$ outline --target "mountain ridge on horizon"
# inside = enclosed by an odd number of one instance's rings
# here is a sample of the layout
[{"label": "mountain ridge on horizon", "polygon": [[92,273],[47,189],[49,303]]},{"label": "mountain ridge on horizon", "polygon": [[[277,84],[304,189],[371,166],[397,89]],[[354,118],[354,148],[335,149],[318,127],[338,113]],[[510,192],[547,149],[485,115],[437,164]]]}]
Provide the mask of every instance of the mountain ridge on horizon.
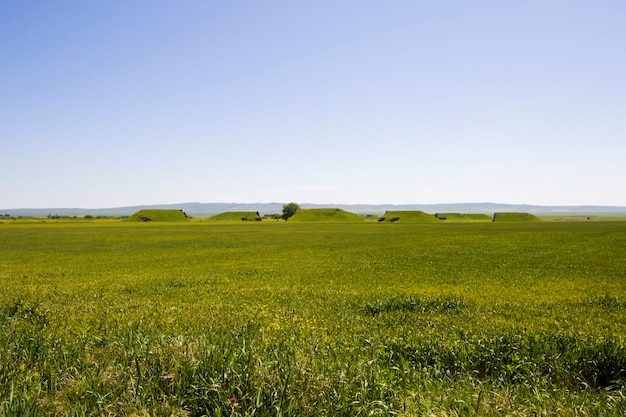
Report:
[{"label": "mountain ridge on horizon", "polygon": [[[501,211],[519,211],[537,214],[552,215],[563,214],[581,215],[596,214],[626,214],[626,206],[572,205],[562,205],[554,206],[548,205],[514,204],[484,202],[480,203],[451,203],[429,204],[336,204],[298,203],[303,208],[338,208],[358,214],[382,214],[389,209],[400,210],[419,210],[434,214],[438,212],[479,213],[490,214]],[[275,202],[267,203],[213,203],[185,202],[187,203],[138,205],[109,208],[28,208],[0,209],[0,215],[43,217],[48,215],[71,216],[97,215],[102,216],[128,216],[142,209],[177,209],[185,211],[189,216],[206,217],[228,211],[257,211],[262,214],[280,213],[284,203]]]}]

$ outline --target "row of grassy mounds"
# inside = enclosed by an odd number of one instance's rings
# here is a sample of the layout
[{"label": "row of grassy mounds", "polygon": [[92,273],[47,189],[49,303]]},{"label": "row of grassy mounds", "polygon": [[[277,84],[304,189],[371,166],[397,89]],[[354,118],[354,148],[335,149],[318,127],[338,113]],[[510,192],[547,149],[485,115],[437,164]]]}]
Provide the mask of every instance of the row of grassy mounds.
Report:
[{"label": "row of grassy mounds", "polygon": [[451,213],[436,213],[435,215],[439,220],[450,221],[491,221],[492,217],[486,214],[473,214]]},{"label": "row of grassy mounds", "polygon": [[184,211],[180,210],[171,210],[157,209],[151,210],[147,209],[145,210],[141,210],[128,217],[125,221],[136,222],[148,222],[152,221],[165,222],[184,222],[188,220],[188,217]]},{"label": "row of grassy mounds", "polygon": [[[379,222],[426,223],[432,223],[440,221],[487,221],[491,219],[487,214],[439,213],[432,215],[422,211],[386,211],[383,217],[379,218]],[[365,220],[361,216],[338,208],[318,208],[314,209],[300,209],[288,220],[292,222],[357,222]],[[146,222],[152,221],[165,222],[183,222],[188,220],[188,216],[181,210],[168,210],[159,209],[155,210],[141,210],[126,219],[127,221]],[[228,222],[259,221],[263,220],[258,212],[225,212],[209,217],[206,221],[215,222]],[[520,212],[501,212],[494,214],[492,221],[497,222],[537,222],[542,220],[531,214]]]},{"label": "row of grassy mounds", "polygon": [[501,212],[499,213],[494,213],[493,220],[495,222],[540,222],[541,220],[536,216],[529,213],[521,212]]},{"label": "row of grassy mounds", "polygon": [[245,211],[238,212],[225,212],[209,217],[206,221],[215,222],[231,222],[254,221],[261,221],[262,219],[259,212]]},{"label": "row of grassy mounds", "polygon": [[300,209],[287,221],[292,222],[361,222],[365,219],[362,217],[350,212],[336,208],[317,208],[315,209]]}]

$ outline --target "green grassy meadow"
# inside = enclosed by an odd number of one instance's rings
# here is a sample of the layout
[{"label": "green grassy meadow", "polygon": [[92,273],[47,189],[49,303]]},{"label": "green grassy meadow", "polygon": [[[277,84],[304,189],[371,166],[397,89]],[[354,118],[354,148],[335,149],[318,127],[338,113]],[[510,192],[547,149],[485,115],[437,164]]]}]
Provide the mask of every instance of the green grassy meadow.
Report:
[{"label": "green grassy meadow", "polygon": [[581,222],[453,222],[392,224],[385,222],[312,223],[270,222],[213,223],[205,222],[162,223],[92,222],[4,223],[0,227],[0,415],[40,416],[369,416],[624,416],[626,412],[626,221]]}]

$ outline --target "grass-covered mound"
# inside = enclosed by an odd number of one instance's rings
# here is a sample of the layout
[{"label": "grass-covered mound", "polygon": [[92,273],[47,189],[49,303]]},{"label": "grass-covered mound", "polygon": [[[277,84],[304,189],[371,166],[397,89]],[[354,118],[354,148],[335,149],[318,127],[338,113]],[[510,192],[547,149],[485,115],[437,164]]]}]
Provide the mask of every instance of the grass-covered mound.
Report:
[{"label": "grass-covered mound", "polygon": [[141,210],[128,217],[126,221],[147,222],[151,221],[166,222],[183,222],[188,220],[188,216],[181,210],[153,209],[151,210]]},{"label": "grass-covered mound", "polygon": [[261,221],[261,217],[259,212],[245,211],[240,212],[225,212],[212,216],[207,219],[208,221],[217,222],[231,222],[254,221]]},{"label": "grass-covered mound", "polygon": [[440,220],[433,215],[429,214],[422,211],[387,211],[383,217],[379,218],[379,222],[401,222],[406,223],[410,222],[413,223],[432,222],[436,222]]},{"label": "grass-covered mound", "polygon": [[292,222],[352,222],[363,221],[363,218],[353,213],[337,208],[322,208],[320,209],[300,209],[287,221]]},{"label": "grass-covered mound", "polygon": [[542,221],[537,217],[529,213],[521,212],[500,212],[498,213],[494,213],[493,220],[495,222],[537,222]]},{"label": "grass-covered mound", "polygon": [[452,221],[489,221],[493,218],[485,214],[473,214],[451,213],[436,213],[435,215],[439,220]]},{"label": "grass-covered mound", "polygon": [[474,213],[472,214],[464,214],[464,215],[466,219],[477,220],[483,220],[487,221],[491,220],[491,216],[490,216],[486,214]]}]

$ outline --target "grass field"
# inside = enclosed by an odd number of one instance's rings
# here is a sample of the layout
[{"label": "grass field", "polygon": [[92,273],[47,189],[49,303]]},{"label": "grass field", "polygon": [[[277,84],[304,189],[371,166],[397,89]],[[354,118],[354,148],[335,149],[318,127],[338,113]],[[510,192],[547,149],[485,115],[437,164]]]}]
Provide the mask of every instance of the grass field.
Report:
[{"label": "grass field", "polygon": [[238,224],[93,222],[3,223],[0,229],[0,415],[124,415],[149,416],[255,415],[340,416],[373,415],[441,416],[622,416],[626,414],[626,222],[499,222],[386,224],[374,222],[336,223],[243,222]]}]

